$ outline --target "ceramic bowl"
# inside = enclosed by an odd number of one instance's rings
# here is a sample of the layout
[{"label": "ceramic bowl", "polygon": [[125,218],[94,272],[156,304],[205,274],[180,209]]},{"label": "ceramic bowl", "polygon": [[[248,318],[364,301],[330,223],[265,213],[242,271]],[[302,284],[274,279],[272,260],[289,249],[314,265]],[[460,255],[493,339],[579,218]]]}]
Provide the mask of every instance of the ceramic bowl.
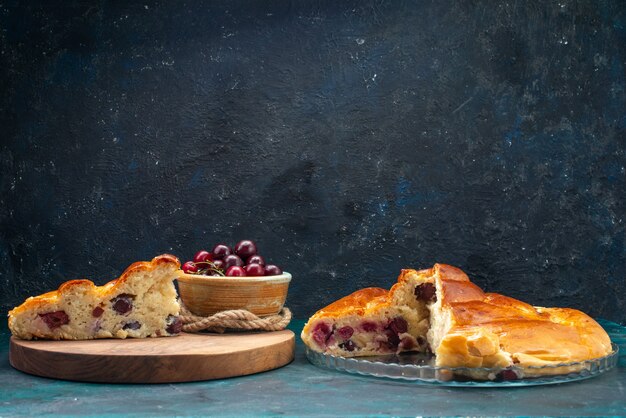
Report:
[{"label": "ceramic bowl", "polygon": [[288,288],[292,275],[284,271],[282,275],[253,277],[235,277],[211,276],[188,274],[180,271],[177,278],[180,297],[187,308],[197,316],[209,316],[225,310],[245,309],[261,317],[279,313],[283,306],[287,296]]}]

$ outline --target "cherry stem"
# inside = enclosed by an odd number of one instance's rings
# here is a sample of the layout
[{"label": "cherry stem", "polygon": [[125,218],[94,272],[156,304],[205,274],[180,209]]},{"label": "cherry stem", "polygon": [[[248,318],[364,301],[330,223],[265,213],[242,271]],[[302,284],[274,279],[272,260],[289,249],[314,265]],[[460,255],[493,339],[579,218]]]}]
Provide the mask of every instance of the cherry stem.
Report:
[{"label": "cherry stem", "polygon": [[[206,261],[202,262],[193,262],[194,265],[197,266],[202,264],[207,266],[207,268],[213,271],[219,275],[221,276],[225,276],[225,275],[222,269],[216,267],[214,263],[209,261]],[[198,273],[195,274],[199,274],[199,271]]]}]

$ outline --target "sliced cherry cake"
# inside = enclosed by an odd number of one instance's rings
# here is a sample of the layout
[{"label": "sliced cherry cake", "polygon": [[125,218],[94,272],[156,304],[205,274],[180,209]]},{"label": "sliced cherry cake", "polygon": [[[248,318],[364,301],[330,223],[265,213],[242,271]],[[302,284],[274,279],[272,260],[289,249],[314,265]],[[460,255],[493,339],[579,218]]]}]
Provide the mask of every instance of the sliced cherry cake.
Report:
[{"label": "sliced cherry cake", "polygon": [[395,353],[407,351],[417,351],[424,352],[429,350],[427,338],[430,324],[428,306],[433,304],[436,299],[435,288],[432,281],[426,281],[426,276],[402,275],[390,291],[379,288],[364,288],[335,302],[319,311],[309,319],[302,332],[302,339],[308,346],[317,351],[348,357]]},{"label": "sliced cherry cake", "polygon": [[135,338],[169,336],[181,333],[182,325],[178,317],[180,308],[177,299],[177,294],[173,281],[180,264],[176,257],[167,254],[159,256],[148,262],[138,262],[131,265],[119,278],[101,286],[96,286],[90,280],[72,280],[61,285],[58,290],[27,299],[24,303],[9,312],[9,326],[13,335],[22,339],[68,339],[75,340],[105,338]]},{"label": "sliced cherry cake", "polygon": [[428,270],[403,270],[394,286],[388,291],[377,288],[363,289],[343,298],[320,310],[309,319],[302,332],[302,340],[315,351],[347,357],[410,351],[431,352],[436,356],[436,366],[480,368],[499,368],[502,372],[493,376],[469,374],[472,378],[518,379],[519,368],[530,366],[525,376],[577,371],[575,367],[563,368],[556,365],[599,358],[611,353],[611,341],[602,327],[585,313],[574,309],[536,307],[515,299],[494,293],[487,293],[471,282],[463,271],[453,266],[437,264]]}]

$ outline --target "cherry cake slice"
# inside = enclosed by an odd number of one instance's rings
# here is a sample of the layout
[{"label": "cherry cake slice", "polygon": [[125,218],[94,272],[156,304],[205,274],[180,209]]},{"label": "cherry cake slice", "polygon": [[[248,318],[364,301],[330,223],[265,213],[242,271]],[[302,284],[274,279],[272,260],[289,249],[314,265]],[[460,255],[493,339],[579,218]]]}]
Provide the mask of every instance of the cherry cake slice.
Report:
[{"label": "cherry cake slice", "polygon": [[180,266],[178,259],[171,255],[166,254],[156,257],[151,262],[138,262],[131,265],[119,278],[101,286],[96,286],[89,280],[73,280],[63,283],[58,290],[27,299],[24,303],[9,312],[9,327],[13,335],[22,339],[65,339],[76,340],[106,338],[137,338],[167,336],[175,335],[181,332],[182,324],[178,317],[180,308],[173,281]]},{"label": "cherry cake slice", "polygon": [[398,353],[406,351],[417,351],[424,352],[429,350],[427,335],[429,328],[429,313],[427,304],[431,304],[437,299],[433,283],[422,283],[418,285],[400,280],[390,291],[373,287],[359,290],[341,299],[318,311],[306,324],[302,333],[302,339],[312,350],[348,357]]}]

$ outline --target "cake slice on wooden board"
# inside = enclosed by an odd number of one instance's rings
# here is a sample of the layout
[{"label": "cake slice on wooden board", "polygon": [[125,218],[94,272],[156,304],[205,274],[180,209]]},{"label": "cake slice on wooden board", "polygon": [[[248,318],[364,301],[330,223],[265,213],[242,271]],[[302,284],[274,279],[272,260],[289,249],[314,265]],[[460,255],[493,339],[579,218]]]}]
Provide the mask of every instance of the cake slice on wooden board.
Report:
[{"label": "cake slice on wooden board", "polygon": [[9,327],[13,335],[22,339],[31,339],[78,340],[104,338],[138,338],[177,335],[183,327],[178,317],[180,308],[173,281],[180,266],[179,260],[174,256],[166,254],[155,257],[151,262],[137,262],[128,267],[120,277],[102,286],[95,286],[91,280],[73,280],[63,283],[58,290],[29,298],[22,304],[9,312]]},{"label": "cake slice on wooden board", "polygon": [[[419,271],[407,269],[402,271],[397,282],[389,291],[364,289],[345,297],[314,314],[303,328],[302,339],[312,350],[347,357],[407,351],[431,351],[436,355],[436,366],[503,368],[510,367],[549,366],[603,357],[612,351],[610,339],[602,327],[581,311],[572,309],[535,307],[515,299],[492,293],[486,293],[470,281],[467,275],[458,268],[437,263],[433,268]],[[405,329],[394,324],[409,323]],[[536,373],[552,373],[548,370]]]}]

